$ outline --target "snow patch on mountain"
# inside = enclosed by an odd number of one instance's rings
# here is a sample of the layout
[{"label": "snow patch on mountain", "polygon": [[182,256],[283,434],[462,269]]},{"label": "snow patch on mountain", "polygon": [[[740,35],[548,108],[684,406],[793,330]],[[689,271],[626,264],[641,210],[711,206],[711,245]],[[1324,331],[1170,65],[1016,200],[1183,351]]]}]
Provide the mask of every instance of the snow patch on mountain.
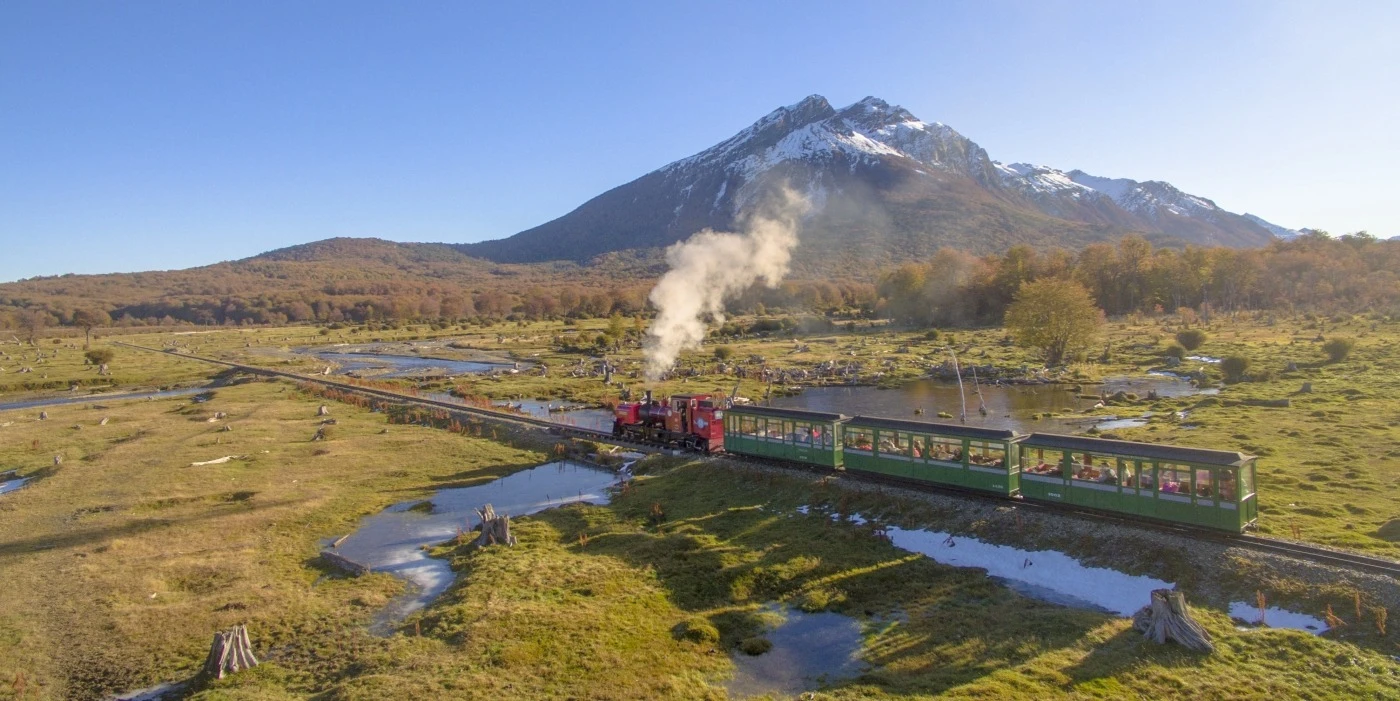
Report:
[{"label": "snow patch on mountain", "polygon": [[1277,238],[1287,240],[1293,239],[1303,234],[1306,229],[1302,230],[1297,230],[1291,229],[1271,223],[1255,215],[1248,213],[1241,215],[1243,218],[1256,224],[1267,230]]}]

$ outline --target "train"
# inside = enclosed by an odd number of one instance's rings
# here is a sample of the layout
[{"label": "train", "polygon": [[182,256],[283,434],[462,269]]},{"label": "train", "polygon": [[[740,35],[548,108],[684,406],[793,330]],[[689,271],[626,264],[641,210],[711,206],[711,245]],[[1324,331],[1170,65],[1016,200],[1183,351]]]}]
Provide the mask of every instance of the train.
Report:
[{"label": "train", "polygon": [[957,424],[731,404],[725,395],[687,394],[656,402],[649,393],[644,401],[622,403],[616,409],[613,435],[621,438],[712,453],[721,452],[874,475],[888,479],[1110,513],[1135,519],[1238,533],[1257,527],[1256,457],[1239,452],[1037,432],[1028,434]]}]

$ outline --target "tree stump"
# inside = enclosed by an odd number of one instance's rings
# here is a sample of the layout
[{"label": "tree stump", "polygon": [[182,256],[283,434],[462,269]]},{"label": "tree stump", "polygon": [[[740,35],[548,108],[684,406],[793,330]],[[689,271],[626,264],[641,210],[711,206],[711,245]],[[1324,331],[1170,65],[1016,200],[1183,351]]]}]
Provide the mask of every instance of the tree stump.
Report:
[{"label": "tree stump", "polygon": [[228,631],[216,633],[203,669],[202,673],[216,679],[222,679],[228,674],[251,668],[259,664],[253,653],[245,625],[238,625]]},{"label": "tree stump", "polygon": [[1138,611],[1133,618],[1133,627],[1143,632],[1146,637],[1160,644],[1165,644],[1169,639],[1188,649],[1211,653],[1214,649],[1208,632],[1192,618],[1182,593],[1174,590],[1159,589],[1151,591],[1151,604]]},{"label": "tree stump", "polygon": [[317,416],[329,416],[330,413],[327,405],[320,405],[318,409]]},{"label": "tree stump", "polygon": [[517,543],[516,539],[510,532],[510,517],[505,514],[498,515],[489,503],[475,512],[482,521],[482,531],[476,542],[479,547],[497,544],[505,544],[511,547]]},{"label": "tree stump", "polygon": [[47,411],[41,411],[39,416],[39,420],[47,420],[49,417]]},{"label": "tree stump", "polygon": [[324,428],[318,428],[318,429],[311,440],[313,442],[326,440],[326,434]]}]

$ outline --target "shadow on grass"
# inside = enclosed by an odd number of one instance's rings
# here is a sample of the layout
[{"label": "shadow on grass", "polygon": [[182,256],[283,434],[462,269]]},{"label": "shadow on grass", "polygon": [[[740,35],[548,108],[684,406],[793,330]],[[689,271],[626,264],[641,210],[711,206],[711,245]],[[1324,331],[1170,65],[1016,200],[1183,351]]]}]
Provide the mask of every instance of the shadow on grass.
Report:
[{"label": "shadow on grass", "polygon": [[[0,541],[0,559],[18,556],[36,551],[74,548],[108,540],[135,536],[166,527],[223,517],[232,512],[213,509],[177,518],[147,518],[135,519],[119,525],[89,528],[50,536],[37,536],[12,540]],[[302,503],[306,500],[282,500],[251,505],[237,512],[241,514]]]},{"label": "shadow on grass", "polygon": [[[889,693],[931,693],[956,687],[1078,643],[1113,617],[1098,613],[1068,609],[1023,598],[974,569],[949,567],[895,548],[866,528],[831,523],[824,515],[794,515],[796,506],[822,496],[805,488],[794,490],[777,484],[772,504],[791,503],[758,509],[742,474],[682,467],[616,498],[608,509],[563,509],[539,515],[560,532],[560,543],[580,555],[615,557],[635,568],[653,571],[675,605],[695,618],[674,630],[673,635],[707,637],[697,619],[702,617],[717,629],[720,644],[727,649],[762,630],[761,606],[775,600],[806,611],[827,610],[851,615],[908,617],[868,640],[865,660],[875,666],[857,678],[836,683],[835,688],[876,684]],[[659,505],[667,520],[652,519],[653,505]]]}]

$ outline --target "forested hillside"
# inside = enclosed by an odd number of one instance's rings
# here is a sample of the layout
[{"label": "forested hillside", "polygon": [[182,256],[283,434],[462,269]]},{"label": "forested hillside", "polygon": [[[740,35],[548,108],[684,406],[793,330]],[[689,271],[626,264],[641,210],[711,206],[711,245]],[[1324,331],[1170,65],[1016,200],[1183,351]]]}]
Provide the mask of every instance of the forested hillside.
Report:
[{"label": "forested hillside", "polygon": [[[473,259],[444,244],[395,244],[376,240],[336,239],[271,252],[255,258],[180,271],[39,278],[0,285],[0,326],[19,334],[52,325],[225,325],[303,322],[483,321],[526,318],[587,317],[646,314],[646,295],[665,265],[654,256],[614,254],[585,265],[566,263],[504,265]],[[754,288],[730,303],[736,311],[771,310],[893,318],[908,323],[945,325],[996,323],[1022,282],[1047,277],[1071,277],[1083,283],[1109,315],[1151,311],[1263,309],[1400,313],[1400,242],[1358,234],[1332,238],[1318,232],[1258,249],[1204,248],[1162,249],[1139,237],[1090,245],[1078,251],[1014,246],[1001,253],[980,256],[949,248],[893,266],[853,270],[850,279],[798,270],[777,289]]]}]

